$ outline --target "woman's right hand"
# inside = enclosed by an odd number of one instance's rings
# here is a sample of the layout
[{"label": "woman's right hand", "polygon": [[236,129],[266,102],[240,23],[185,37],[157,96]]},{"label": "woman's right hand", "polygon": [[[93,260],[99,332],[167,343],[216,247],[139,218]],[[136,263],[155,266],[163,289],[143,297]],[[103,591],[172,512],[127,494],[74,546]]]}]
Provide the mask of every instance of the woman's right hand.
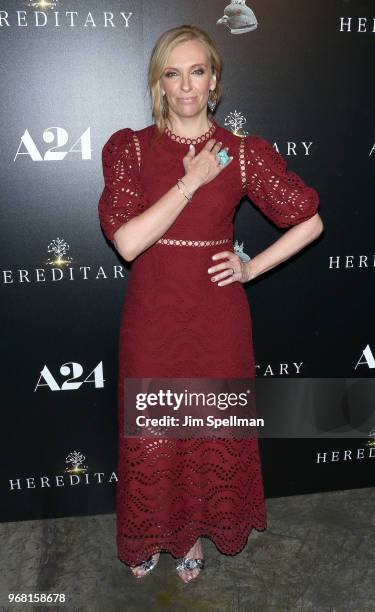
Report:
[{"label": "woman's right hand", "polygon": [[[183,159],[183,162],[185,170],[185,175],[189,182],[195,184],[197,188],[210,182],[225,168],[232,162],[233,157],[230,157],[229,161],[223,166],[220,165],[216,156],[221,149],[222,142],[210,139],[202,149],[199,154],[195,155],[195,148],[193,144],[187,154]],[[228,154],[228,147],[223,148]]]}]

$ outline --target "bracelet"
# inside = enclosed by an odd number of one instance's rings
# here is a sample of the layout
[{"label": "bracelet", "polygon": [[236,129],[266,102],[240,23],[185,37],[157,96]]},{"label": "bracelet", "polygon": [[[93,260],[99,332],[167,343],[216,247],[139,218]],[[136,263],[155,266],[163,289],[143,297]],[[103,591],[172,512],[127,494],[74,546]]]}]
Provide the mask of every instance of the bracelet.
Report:
[{"label": "bracelet", "polygon": [[187,200],[191,201],[192,199],[192,194],[188,192],[187,191],[188,195],[185,193],[183,189],[182,190],[179,184],[181,182],[184,186],[186,189],[186,186],[182,180],[181,178],[177,180],[177,186],[180,191],[185,197]]}]

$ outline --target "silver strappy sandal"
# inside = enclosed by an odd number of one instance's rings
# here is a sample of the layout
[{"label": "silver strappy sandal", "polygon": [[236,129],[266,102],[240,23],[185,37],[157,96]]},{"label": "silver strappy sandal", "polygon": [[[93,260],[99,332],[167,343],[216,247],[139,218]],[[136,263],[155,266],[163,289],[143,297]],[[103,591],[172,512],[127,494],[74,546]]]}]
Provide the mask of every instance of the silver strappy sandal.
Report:
[{"label": "silver strappy sandal", "polygon": [[[181,557],[176,559],[175,564],[176,569],[177,573],[180,573],[198,568],[201,570],[204,569],[204,558],[187,558]],[[194,577],[197,578],[198,576]]]},{"label": "silver strappy sandal", "polygon": [[149,559],[142,562],[136,566],[130,566],[133,567],[141,567],[142,569],[145,573],[140,576],[138,576],[132,572],[135,577],[139,579],[144,577],[150,573],[156,566],[159,560],[159,556],[156,561],[155,558],[158,553],[154,553]]}]

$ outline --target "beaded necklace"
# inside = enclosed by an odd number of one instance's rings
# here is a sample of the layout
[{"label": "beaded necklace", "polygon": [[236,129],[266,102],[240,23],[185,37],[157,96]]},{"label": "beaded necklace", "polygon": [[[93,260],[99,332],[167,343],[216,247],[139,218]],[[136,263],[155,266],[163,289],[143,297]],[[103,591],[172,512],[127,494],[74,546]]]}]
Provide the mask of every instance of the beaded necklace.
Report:
[{"label": "beaded necklace", "polygon": [[166,126],[164,131],[166,135],[175,141],[179,142],[183,144],[191,144],[195,145],[208,139],[213,135],[216,129],[216,124],[214,120],[212,120],[212,124],[209,130],[203,134],[198,137],[193,139],[180,136],[174,133]]}]

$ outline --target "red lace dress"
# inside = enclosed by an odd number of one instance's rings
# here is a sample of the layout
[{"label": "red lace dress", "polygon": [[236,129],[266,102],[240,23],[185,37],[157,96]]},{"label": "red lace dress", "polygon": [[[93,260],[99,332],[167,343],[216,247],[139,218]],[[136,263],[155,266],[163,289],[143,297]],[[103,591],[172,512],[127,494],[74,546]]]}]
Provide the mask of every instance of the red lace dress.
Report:
[{"label": "red lace dress", "polygon": [[[176,557],[185,555],[199,536],[209,536],[220,552],[231,555],[238,553],[245,545],[252,528],[266,529],[266,513],[260,460],[257,439],[175,439],[127,438],[123,432],[123,377],[147,378],[164,377],[248,378],[255,376],[251,313],[243,283],[235,282],[221,287],[211,281],[208,272],[214,253],[233,248],[233,215],[241,197],[247,195],[278,227],[287,227],[304,221],[316,213],[319,199],[316,191],[287,169],[286,162],[267,141],[257,136],[237,137],[213,121],[210,131],[195,141],[197,154],[211,136],[223,142],[234,159],[215,179],[198,190],[163,237],[136,258],[132,263],[120,324],[118,391],[119,454],[117,496],[117,544],[119,558],[128,565],[136,565],[158,551],[167,551]],[[188,151],[188,144],[178,141],[165,131],[159,141],[151,147],[157,127],[153,124],[138,131],[125,128],[114,133],[103,147],[102,158],[105,186],[99,204],[100,223],[107,238],[112,242],[114,233],[121,225],[148,208],[170,189],[184,173],[182,159]],[[180,239],[192,244],[177,243]]]}]

